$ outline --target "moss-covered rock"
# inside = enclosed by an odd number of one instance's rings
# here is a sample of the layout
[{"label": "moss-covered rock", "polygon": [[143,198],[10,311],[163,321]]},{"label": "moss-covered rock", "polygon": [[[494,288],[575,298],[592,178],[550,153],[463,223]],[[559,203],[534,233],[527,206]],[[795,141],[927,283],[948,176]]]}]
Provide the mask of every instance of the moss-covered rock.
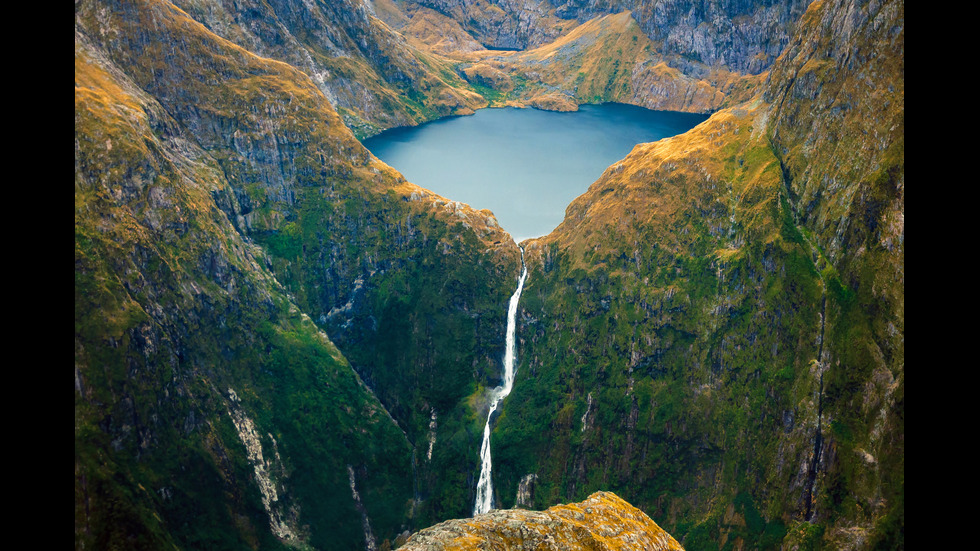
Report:
[{"label": "moss-covered rock", "polygon": [[556,505],[544,511],[510,510],[496,510],[468,519],[450,520],[413,534],[401,548],[407,551],[500,549],[545,551],[550,550],[577,550],[608,551],[626,549],[653,551],[682,551],[682,546],[641,511],[610,492],[596,492],[580,503]]}]

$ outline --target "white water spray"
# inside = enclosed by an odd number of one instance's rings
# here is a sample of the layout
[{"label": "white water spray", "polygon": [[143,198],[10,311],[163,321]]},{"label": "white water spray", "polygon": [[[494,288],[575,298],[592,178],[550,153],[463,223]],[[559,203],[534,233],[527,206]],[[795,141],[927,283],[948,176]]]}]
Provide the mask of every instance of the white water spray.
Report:
[{"label": "white water spray", "polygon": [[488,512],[492,509],[493,494],[491,477],[492,467],[490,444],[490,421],[493,414],[506,396],[510,394],[513,386],[515,371],[516,343],[516,316],[519,301],[527,275],[527,269],[524,263],[524,252],[521,248],[522,273],[519,280],[517,289],[510,299],[507,318],[506,345],[504,360],[504,374],[503,385],[492,389],[490,396],[490,406],[484,431],[480,454],[481,458],[481,467],[473,516]]}]

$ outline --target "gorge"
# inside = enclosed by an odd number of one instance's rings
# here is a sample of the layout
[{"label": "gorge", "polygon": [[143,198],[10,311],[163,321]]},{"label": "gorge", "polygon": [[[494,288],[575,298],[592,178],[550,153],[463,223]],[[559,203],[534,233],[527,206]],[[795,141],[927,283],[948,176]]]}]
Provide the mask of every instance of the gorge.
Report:
[{"label": "gorge", "polygon": [[[580,2],[576,0],[341,0],[337,1],[77,0],[75,15],[75,549],[341,549],[438,548],[450,537],[572,548],[657,540],[668,549],[904,549],[904,4],[901,0]],[[689,130],[619,152],[569,204],[556,228],[519,234],[491,211],[412,181],[361,144],[389,128],[446,120],[478,121],[490,106],[572,111],[610,102],[692,114],[704,121]],[[504,408],[488,397],[509,388]],[[480,453],[486,442],[486,484]]]}]

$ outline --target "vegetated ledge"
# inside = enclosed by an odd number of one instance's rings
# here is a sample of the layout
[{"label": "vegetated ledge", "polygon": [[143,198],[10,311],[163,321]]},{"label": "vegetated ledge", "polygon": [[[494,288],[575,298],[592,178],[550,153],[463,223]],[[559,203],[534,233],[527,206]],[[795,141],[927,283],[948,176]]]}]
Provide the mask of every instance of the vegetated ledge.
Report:
[{"label": "vegetated ledge", "polygon": [[655,551],[682,550],[681,545],[643,512],[612,493],[599,491],[593,494],[581,503],[556,505],[544,511],[532,511],[517,509],[492,511],[472,518],[449,520],[423,530],[413,535],[401,549],[405,551],[438,550],[614,550],[629,549]]}]

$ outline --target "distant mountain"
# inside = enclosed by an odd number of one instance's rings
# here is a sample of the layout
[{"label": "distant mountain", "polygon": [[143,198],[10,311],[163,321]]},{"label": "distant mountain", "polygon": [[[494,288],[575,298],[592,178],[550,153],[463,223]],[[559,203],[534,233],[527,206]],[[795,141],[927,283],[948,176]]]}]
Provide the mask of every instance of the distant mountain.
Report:
[{"label": "distant mountain", "polygon": [[426,6],[456,21],[476,39],[488,47],[500,49],[531,49],[552,42],[564,33],[589,20],[607,15],[630,12],[642,31],[663,54],[673,57],[684,64],[683,71],[689,73],[695,68],[723,67],[734,72],[757,74],[766,70],[789,42],[796,22],[805,10],[807,3],[800,0],[779,2],[748,0],[738,0],[722,2],[707,0],[617,0],[602,2],[575,0],[540,0],[526,1],[504,0],[406,0],[398,3],[411,10],[414,5]]}]

